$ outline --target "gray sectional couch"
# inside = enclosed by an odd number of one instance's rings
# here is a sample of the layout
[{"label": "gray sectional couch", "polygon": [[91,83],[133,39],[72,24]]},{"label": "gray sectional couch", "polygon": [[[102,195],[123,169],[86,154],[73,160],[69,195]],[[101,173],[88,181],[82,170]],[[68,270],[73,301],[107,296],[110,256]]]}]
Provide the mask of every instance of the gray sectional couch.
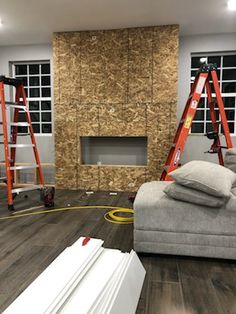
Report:
[{"label": "gray sectional couch", "polygon": [[155,253],[181,255],[208,257],[231,259],[236,259],[236,188],[232,189],[230,193],[230,197],[226,204],[219,208],[214,208],[190,203],[174,199],[166,195],[163,191],[171,182],[165,182],[155,181],[142,184],[135,199],[134,206],[134,249],[138,252]]}]

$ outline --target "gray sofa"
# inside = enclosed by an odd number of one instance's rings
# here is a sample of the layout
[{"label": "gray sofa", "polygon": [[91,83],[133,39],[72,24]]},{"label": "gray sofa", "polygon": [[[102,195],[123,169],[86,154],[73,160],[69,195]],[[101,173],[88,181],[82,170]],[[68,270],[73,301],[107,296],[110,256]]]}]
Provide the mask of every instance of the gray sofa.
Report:
[{"label": "gray sofa", "polygon": [[176,200],[167,196],[162,190],[171,182],[166,182],[154,181],[142,185],[137,194],[134,204],[134,249],[138,252],[142,252],[181,255],[232,259],[236,259],[236,189],[232,189],[229,201],[222,208],[211,208]]}]

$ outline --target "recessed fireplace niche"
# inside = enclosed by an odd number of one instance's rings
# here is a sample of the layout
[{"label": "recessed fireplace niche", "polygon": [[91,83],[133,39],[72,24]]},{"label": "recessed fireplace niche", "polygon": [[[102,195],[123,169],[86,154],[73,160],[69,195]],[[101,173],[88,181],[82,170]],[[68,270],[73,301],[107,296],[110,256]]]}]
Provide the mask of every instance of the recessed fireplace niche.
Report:
[{"label": "recessed fireplace niche", "polygon": [[147,137],[109,137],[86,136],[80,137],[81,145],[81,165],[95,165],[102,166],[106,165],[127,166],[147,166]]}]

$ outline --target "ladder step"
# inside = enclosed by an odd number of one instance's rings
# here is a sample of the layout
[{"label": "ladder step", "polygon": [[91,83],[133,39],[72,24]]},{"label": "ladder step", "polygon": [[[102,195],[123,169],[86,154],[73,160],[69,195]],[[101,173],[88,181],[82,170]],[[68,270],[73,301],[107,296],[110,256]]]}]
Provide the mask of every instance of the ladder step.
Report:
[{"label": "ladder step", "polygon": [[25,106],[19,105],[11,105],[10,108],[14,108],[15,110],[15,108],[25,110],[23,111],[27,111],[27,108]]},{"label": "ladder step", "polygon": [[29,133],[17,133],[17,137],[20,136],[29,136],[31,134]]},{"label": "ladder step", "polygon": [[36,145],[32,144],[8,144],[9,147],[14,148],[28,148],[33,147]]},{"label": "ladder step", "polygon": [[5,177],[0,177],[0,181],[4,181],[8,178]]},{"label": "ladder step", "polygon": [[23,86],[23,83],[21,79],[11,78],[10,77],[6,77],[3,75],[1,75],[0,78],[0,82],[2,82],[7,85],[18,87],[19,86]]},{"label": "ladder step", "polygon": [[41,189],[44,187],[41,185],[37,185],[35,186],[31,186],[19,188],[12,189],[12,194],[14,193],[18,194],[24,192],[35,190]]},{"label": "ladder step", "polygon": [[12,126],[30,126],[30,124],[26,122],[10,122],[9,124]]},{"label": "ladder step", "polygon": [[17,170],[28,169],[32,169],[40,167],[39,166],[35,164],[36,165],[32,165],[20,166],[16,166],[10,167],[10,170]]}]

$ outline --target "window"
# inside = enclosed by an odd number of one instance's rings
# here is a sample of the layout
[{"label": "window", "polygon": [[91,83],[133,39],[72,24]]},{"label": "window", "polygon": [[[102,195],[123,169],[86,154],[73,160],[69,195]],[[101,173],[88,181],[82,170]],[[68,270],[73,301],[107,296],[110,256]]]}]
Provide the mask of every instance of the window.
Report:
[{"label": "window", "polygon": [[[213,63],[217,64],[217,70],[218,80],[220,87],[222,97],[224,102],[226,114],[228,122],[229,127],[231,134],[236,134],[236,70],[236,53],[232,54],[193,54],[191,58],[191,85],[195,78],[197,71],[203,62],[206,63]],[[191,129],[191,133],[204,133],[208,132],[212,130],[209,107],[207,99],[206,90],[204,89]],[[219,117],[218,111],[216,111],[218,119]],[[221,133],[221,127],[220,130]]]},{"label": "window", "polygon": [[[44,62],[13,62],[13,75],[14,77],[22,79],[24,84],[32,122],[32,125],[35,133],[44,134],[48,134],[52,133],[52,113],[51,90],[50,63],[48,60]],[[22,110],[19,113],[19,121],[22,122],[26,121],[25,115]],[[27,133],[27,127],[18,127],[19,133]]]}]

